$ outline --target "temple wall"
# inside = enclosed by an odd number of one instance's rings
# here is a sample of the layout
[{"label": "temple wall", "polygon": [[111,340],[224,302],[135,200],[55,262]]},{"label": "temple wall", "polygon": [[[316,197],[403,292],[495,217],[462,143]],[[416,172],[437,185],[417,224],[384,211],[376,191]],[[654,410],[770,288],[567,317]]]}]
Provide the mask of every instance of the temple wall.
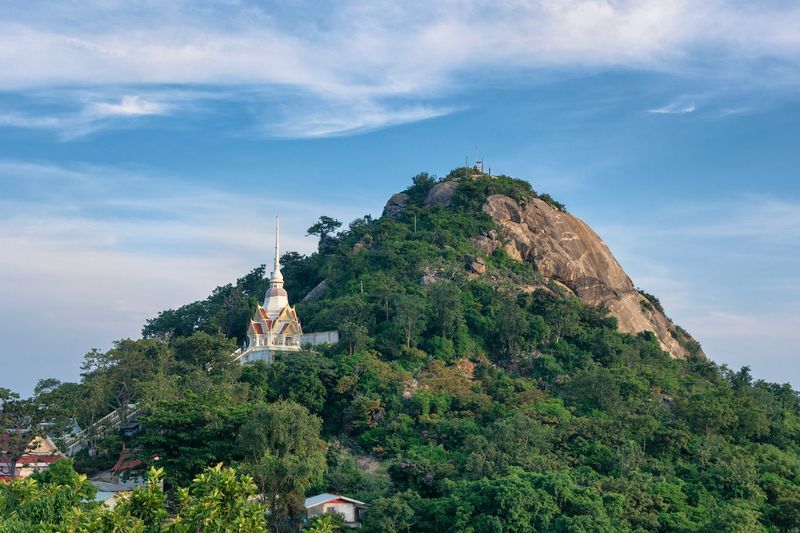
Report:
[{"label": "temple wall", "polygon": [[301,337],[301,346],[307,345],[334,344],[338,343],[339,339],[339,335],[338,331],[335,330],[331,331],[304,333]]}]

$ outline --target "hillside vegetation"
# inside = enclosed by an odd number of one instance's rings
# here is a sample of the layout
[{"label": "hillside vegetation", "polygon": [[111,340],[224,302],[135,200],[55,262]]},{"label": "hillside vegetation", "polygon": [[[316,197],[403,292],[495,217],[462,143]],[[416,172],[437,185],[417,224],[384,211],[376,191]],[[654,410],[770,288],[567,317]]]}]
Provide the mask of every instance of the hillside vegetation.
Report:
[{"label": "hillside vegetation", "polygon": [[[515,262],[499,249],[489,256],[474,247],[472,238],[491,230],[495,223],[481,208],[488,195],[505,194],[521,202],[538,196],[562,211],[566,208],[519,179],[469,174],[458,168],[447,179],[463,179],[451,206],[423,207],[423,200],[437,179],[420,173],[406,191],[409,203],[392,217],[355,219],[345,228],[325,216],[311,229],[319,238],[319,250],[308,257],[288,252],[282,259],[286,287],[306,331],[339,329],[340,344],[281,358],[272,366],[232,364],[227,356],[243,341],[249,316],[266,289],[263,265],[230,285],[216,288],[207,299],[159,314],[143,327],[143,340],[120,340],[112,350],[87,354],[80,384],[43,382],[37,390],[37,402],[49,406],[50,419],[63,421],[74,414],[83,426],[120,406],[136,403],[147,411],[140,434],[128,444],[147,465],[162,468],[167,499],[141,506],[164,510],[154,518],[129,506],[115,519],[164,528],[167,514],[187,517],[200,489],[225,471],[207,472],[191,493],[176,488],[191,485],[198,474],[219,463],[237,468],[228,481],[263,495],[271,514],[261,518],[272,531],[291,531],[302,526],[302,496],[328,490],[368,502],[364,532],[625,532],[787,532],[800,530],[800,399],[792,388],[753,379],[747,368],[735,371],[709,361],[696,350],[684,361],[668,357],[652,333],[621,334],[604,307],[590,307],[541,276],[530,263]],[[112,465],[122,444],[114,435],[99,442],[97,457],[78,457],[75,468],[86,473]],[[0,487],[0,516],[10,517],[25,499]],[[49,517],[53,531],[66,522],[67,512]],[[34,520],[15,516],[20,531]],[[314,299],[300,301],[324,280]],[[241,510],[241,520],[253,520],[252,509]]]}]

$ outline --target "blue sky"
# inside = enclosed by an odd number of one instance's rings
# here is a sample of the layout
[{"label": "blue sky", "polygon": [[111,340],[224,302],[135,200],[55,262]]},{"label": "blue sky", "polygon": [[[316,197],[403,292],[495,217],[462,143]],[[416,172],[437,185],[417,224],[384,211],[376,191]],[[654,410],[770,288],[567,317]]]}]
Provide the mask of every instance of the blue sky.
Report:
[{"label": "blue sky", "polygon": [[386,199],[423,169],[442,176],[478,151],[495,172],[526,178],[540,191],[549,192],[599,232],[637,285],[661,298],[669,315],[694,334],[712,358],[736,368],[749,364],[756,376],[800,387],[800,101],[800,7],[794,2],[686,1],[682,0],[482,2],[478,1],[333,3],[220,1],[130,2],[92,0],[81,2],[9,2],[0,15],[0,387],[29,392],[38,378],[77,379],[80,360],[91,347],[108,348],[114,339],[138,335],[144,320],[163,309],[196,300],[271,258],[272,219],[280,213],[286,247],[309,253],[316,243],[303,232],[321,213],[347,220],[368,213],[379,214]]}]

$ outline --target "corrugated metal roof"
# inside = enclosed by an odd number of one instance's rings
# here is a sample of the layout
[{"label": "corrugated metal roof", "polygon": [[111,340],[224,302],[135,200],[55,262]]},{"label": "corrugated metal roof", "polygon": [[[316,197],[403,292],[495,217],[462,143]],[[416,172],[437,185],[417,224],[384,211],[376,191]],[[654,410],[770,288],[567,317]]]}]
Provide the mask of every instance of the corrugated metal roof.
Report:
[{"label": "corrugated metal roof", "polygon": [[328,493],[323,493],[318,495],[310,497],[305,499],[304,504],[307,509],[313,507],[317,506],[330,501],[339,499],[343,500],[359,505],[365,505],[365,503],[354,499],[345,497],[340,495]]}]

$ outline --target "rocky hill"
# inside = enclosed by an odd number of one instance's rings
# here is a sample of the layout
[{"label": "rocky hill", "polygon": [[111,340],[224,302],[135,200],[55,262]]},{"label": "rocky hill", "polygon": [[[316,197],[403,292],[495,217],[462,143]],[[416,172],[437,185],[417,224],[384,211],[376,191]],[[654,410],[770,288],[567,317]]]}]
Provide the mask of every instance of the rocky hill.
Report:
[{"label": "rocky hill", "polygon": [[[600,237],[583,221],[560,208],[539,198],[522,198],[518,200],[503,194],[494,194],[487,197],[481,209],[491,216],[497,227],[474,238],[473,245],[489,255],[502,248],[513,260],[530,263],[546,280],[556,283],[591,306],[605,306],[616,320],[621,331],[634,334],[644,331],[651,331],[656,335],[662,348],[674,358],[684,359],[694,352],[700,353],[699,344],[667,317],[658,303],[654,303],[638,290]],[[423,202],[426,208],[449,207],[454,205],[462,180],[475,180],[478,175],[439,182],[429,190]],[[398,216],[410,199],[404,192],[391,196],[384,209],[384,216]]]},{"label": "rocky hill", "polygon": [[146,465],[163,469],[165,495],[153,486],[108,513],[88,502],[83,509],[64,509],[65,496],[43,483],[40,497],[29,498],[31,486],[0,493],[0,531],[100,531],[74,523],[80,517],[127,531],[160,530],[158,522],[145,529],[140,517],[172,517],[172,524],[188,524],[186,495],[202,498],[203,509],[220,508],[204,495],[221,493],[196,486],[224,478],[228,488],[236,474],[214,464],[232,465],[249,480],[229,501],[247,502],[252,493],[265,494],[270,508],[252,508],[253,525],[237,527],[249,531],[296,531],[307,522],[303,498],[320,493],[338,494],[368,503],[361,530],[365,533],[592,532],[788,532],[800,530],[800,395],[789,387],[754,379],[746,366],[737,371],[698,356],[700,346],[667,319],[656,297],[638,291],[600,238],[548,194],[537,193],[527,181],[460,168],[440,180],[423,172],[413,177],[411,186],[391,198],[382,217],[363,216],[346,225],[325,215],[307,231],[320,237],[317,251],[307,256],[288,251],[281,259],[285,288],[306,331],[338,329],[339,343],[280,355],[268,366],[259,361],[242,365],[230,359],[268,285],[263,264],[234,282],[215,288],[208,298],[160,313],[143,327],[143,339],[118,341],[110,351],[87,353],[80,383],[41,382],[31,407],[45,406],[53,423],[89,425],[112,409],[135,403],[144,412],[134,438],[111,433],[75,457],[77,470],[87,474],[116,464],[123,444]]}]

